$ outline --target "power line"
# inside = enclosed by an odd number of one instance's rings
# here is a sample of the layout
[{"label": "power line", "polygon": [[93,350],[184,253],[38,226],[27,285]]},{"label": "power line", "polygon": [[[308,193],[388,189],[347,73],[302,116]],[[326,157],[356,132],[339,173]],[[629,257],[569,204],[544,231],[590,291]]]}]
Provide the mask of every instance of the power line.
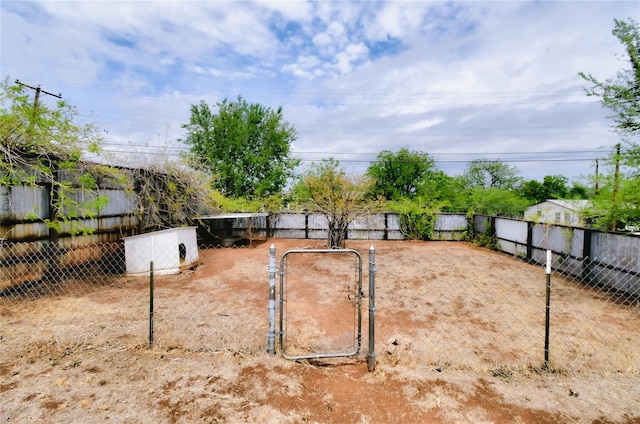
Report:
[{"label": "power line", "polygon": [[[438,164],[455,163],[468,163],[483,158],[488,161],[494,161],[506,163],[535,163],[558,162],[595,162],[600,157],[569,157],[563,158],[559,157],[545,158],[538,157],[528,158],[486,158],[486,156],[501,155],[503,153],[485,154],[487,153],[473,157],[454,159],[449,159],[434,157],[434,163]],[[161,147],[156,150],[145,149],[144,151],[138,150],[105,149],[105,153],[113,153],[132,154],[144,156],[150,155],[155,156],[159,154],[169,157],[179,158],[182,151],[170,152],[165,152]],[[373,163],[378,162],[378,158],[369,159],[339,158],[340,163]],[[330,157],[336,156],[336,154],[327,154],[323,157],[311,158],[296,157],[296,153],[293,156],[306,163],[321,161]],[[558,152],[545,152],[545,154],[558,154]],[[570,154],[572,152],[562,152]],[[531,154],[537,154],[532,152]]]}]

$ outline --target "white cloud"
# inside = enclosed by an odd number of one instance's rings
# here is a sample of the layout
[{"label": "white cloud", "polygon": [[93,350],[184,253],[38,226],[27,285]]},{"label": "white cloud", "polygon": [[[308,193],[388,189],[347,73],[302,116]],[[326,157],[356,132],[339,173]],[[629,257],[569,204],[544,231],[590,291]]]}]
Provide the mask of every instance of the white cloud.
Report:
[{"label": "white cloud", "polygon": [[[295,145],[297,152],[323,152],[328,156],[353,159],[374,158],[382,149],[395,150],[406,147],[459,159],[470,153],[489,153],[511,158],[514,150],[563,152],[611,146],[618,139],[608,130],[607,112],[581,92],[584,82],[576,74],[584,70],[606,80],[625,65],[616,56],[624,51],[612,33],[613,19],[639,15],[635,2],[473,2],[215,1],[40,1],[5,1],[0,3],[2,48],[1,74],[59,93],[107,130],[114,144],[162,144],[179,137],[191,105],[203,99],[211,103],[238,95],[274,107],[283,105],[286,117],[300,133]],[[539,178],[560,168],[558,163],[515,163],[518,167]],[[589,171],[589,162],[566,162],[561,169],[570,176]],[[443,166],[460,168],[464,163],[442,162]],[[360,161],[344,165],[363,168],[368,164]]]},{"label": "white cloud", "polygon": [[344,50],[336,55],[336,67],[340,74],[345,74],[351,71],[354,66],[353,65],[361,61],[367,57],[369,51],[367,47],[362,42],[357,44],[351,44],[347,46]]},{"label": "white cloud", "polygon": [[369,32],[374,39],[384,39],[388,36],[396,38],[403,38],[409,34],[420,32],[420,28],[426,13],[431,7],[429,3],[425,2],[388,2],[376,16],[373,27]]}]

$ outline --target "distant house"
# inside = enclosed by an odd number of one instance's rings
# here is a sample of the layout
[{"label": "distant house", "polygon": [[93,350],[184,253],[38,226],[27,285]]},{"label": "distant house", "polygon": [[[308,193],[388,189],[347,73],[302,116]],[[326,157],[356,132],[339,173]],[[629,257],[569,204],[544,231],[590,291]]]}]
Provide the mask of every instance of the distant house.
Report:
[{"label": "distant house", "polygon": [[549,199],[535,204],[527,208],[524,215],[525,220],[529,220],[542,223],[556,224],[574,226],[584,226],[584,222],[583,211],[590,206],[590,201],[586,200],[566,200]]}]

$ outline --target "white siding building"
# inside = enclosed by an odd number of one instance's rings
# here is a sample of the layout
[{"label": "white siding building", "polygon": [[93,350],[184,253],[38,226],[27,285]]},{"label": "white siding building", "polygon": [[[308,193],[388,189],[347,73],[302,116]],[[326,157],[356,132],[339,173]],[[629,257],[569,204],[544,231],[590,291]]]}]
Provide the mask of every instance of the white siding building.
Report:
[{"label": "white siding building", "polygon": [[535,204],[526,209],[524,215],[525,220],[536,221],[534,222],[576,226],[584,226],[583,212],[591,203],[587,200],[567,200],[547,199],[546,201]]}]

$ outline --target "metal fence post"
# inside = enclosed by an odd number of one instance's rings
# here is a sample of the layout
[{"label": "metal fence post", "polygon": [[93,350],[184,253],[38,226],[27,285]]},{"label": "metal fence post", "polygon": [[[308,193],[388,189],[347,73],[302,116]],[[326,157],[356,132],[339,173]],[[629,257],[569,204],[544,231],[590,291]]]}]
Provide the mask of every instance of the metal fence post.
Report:
[{"label": "metal fence post", "polygon": [[546,261],[546,306],[545,329],[545,336],[544,359],[544,367],[548,369],[549,355],[549,346],[550,324],[550,305],[551,283],[551,268],[552,254],[551,250],[547,250]]},{"label": "metal fence post", "polygon": [[268,268],[269,278],[269,299],[268,303],[269,315],[268,349],[268,353],[275,356],[276,316],[276,270],[277,272],[276,263],[276,249],[273,243],[269,250],[269,264]]},{"label": "metal fence post", "polygon": [[375,369],[376,358],[375,347],[375,282],[375,275],[376,271],[375,266],[375,249],[372,245],[369,250],[369,351],[367,357],[368,370],[371,372]]},{"label": "metal fence post", "polygon": [[148,346],[150,349],[153,345],[153,329],[154,307],[154,263],[152,260],[150,263],[150,298],[149,321],[149,341]]}]

